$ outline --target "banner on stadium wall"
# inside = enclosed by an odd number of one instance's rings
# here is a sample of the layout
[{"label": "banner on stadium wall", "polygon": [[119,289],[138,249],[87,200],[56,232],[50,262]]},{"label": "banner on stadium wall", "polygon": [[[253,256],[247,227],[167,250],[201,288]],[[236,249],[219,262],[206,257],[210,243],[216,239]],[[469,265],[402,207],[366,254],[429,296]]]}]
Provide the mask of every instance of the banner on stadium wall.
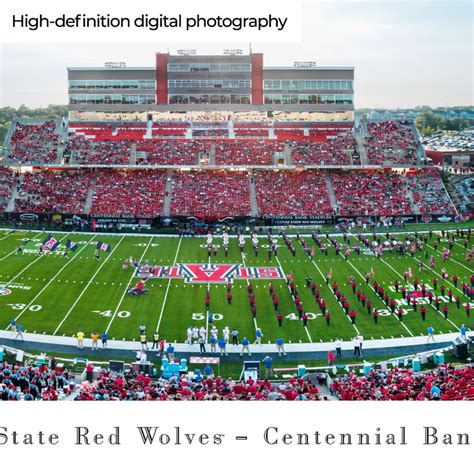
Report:
[{"label": "banner on stadium wall", "polygon": [[149,217],[136,217],[128,215],[78,214],[5,212],[0,214],[0,221],[14,221],[28,224],[41,222],[59,225],[76,225],[80,227],[95,220],[98,227],[102,227],[110,225],[148,225],[154,227],[174,227],[181,224],[188,224],[194,227],[211,225],[246,226],[285,226],[292,225],[296,226],[317,225],[346,225],[354,223],[358,227],[372,228],[379,224],[388,227],[414,223],[427,224],[431,223],[452,224],[459,222],[462,218],[454,214],[436,215],[432,214],[420,215],[384,216],[294,216],[254,217],[250,216],[220,217],[209,217],[203,220],[193,216]]},{"label": "banner on stadium wall", "polygon": [[300,216],[287,216],[263,217],[264,225],[269,226],[276,226],[299,225],[330,225],[334,224],[334,217],[318,216],[312,216],[302,215]]}]

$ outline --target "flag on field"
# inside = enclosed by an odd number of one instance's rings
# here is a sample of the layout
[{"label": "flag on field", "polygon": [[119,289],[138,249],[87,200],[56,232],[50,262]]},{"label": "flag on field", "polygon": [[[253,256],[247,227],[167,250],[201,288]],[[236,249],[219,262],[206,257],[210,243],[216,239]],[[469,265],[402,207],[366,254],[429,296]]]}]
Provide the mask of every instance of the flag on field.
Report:
[{"label": "flag on field", "polygon": [[76,251],[78,247],[76,243],[73,241],[69,239],[66,244],[66,248],[68,248],[73,252],[75,252]]},{"label": "flag on field", "polygon": [[97,245],[97,249],[100,250],[107,252],[110,252],[110,245],[106,243],[98,242]]},{"label": "flag on field", "polygon": [[59,245],[59,241],[50,235],[48,235],[42,242],[44,250],[48,250],[52,252],[56,250],[56,249]]}]

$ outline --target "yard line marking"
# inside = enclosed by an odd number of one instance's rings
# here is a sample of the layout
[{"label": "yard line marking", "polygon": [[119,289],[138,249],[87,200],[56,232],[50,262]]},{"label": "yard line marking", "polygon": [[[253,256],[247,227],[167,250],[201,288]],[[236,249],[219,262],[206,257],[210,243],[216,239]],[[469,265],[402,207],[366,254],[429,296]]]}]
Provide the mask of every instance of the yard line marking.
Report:
[{"label": "yard line marking", "polygon": [[[38,257],[32,262],[24,268],[18,273],[14,276],[8,282],[5,286],[6,287],[12,283],[15,280],[25,271],[36,262],[44,256],[45,255],[41,255]],[[68,234],[58,241],[60,242],[66,238],[70,233],[69,232]],[[27,279],[32,279],[30,278],[29,278]],[[42,233],[38,234],[39,235]]]},{"label": "yard line marking", "polygon": [[[363,280],[363,284],[365,283],[365,279],[363,275],[361,273],[349,260],[350,259],[344,259],[344,261],[350,265],[359,275],[362,279]],[[414,337],[414,335],[405,324],[405,323],[401,322],[395,314],[390,311],[390,313],[396,320],[400,322],[400,323],[411,336]],[[370,284],[366,284],[373,292],[377,297],[379,297],[375,290]],[[332,245],[329,239],[328,242]],[[388,309],[388,305],[384,305],[387,307]],[[339,256],[343,257],[342,255]]]},{"label": "yard line marking", "polygon": [[[16,247],[15,249],[0,259],[0,261],[2,261],[6,259],[8,257],[16,252]],[[37,237],[43,233],[44,232],[40,232],[34,236],[29,240],[31,240]],[[63,237],[64,238],[60,240],[62,240],[65,238]],[[3,240],[2,238],[1,240]]]},{"label": "yard line marking", "polygon": [[[88,244],[93,240],[93,236],[79,251],[73,258],[67,261],[49,281],[36,295],[15,318],[16,322],[29,308],[39,297],[49,286],[53,282],[54,282],[56,278],[76,257],[78,255],[85,249],[86,249]],[[9,324],[6,329],[7,331],[11,325]]]},{"label": "yard line marking", "polygon": [[11,232],[7,234],[7,235],[0,239],[0,241],[2,241],[15,234],[17,232],[15,231],[9,231]]},{"label": "yard line marking", "polygon": [[86,285],[78,297],[70,308],[65,316],[53,333],[55,336],[58,331],[77,305],[79,301],[92,283],[94,279],[101,269],[105,264],[121,243],[125,236],[122,236],[118,243],[115,245],[113,250],[101,264]]},{"label": "yard line marking", "polygon": [[[279,265],[281,271],[284,276],[286,275],[282,267],[279,259],[277,255],[275,255],[275,258],[276,260]],[[313,342],[308,329],[307,326],[303,326],[310,342],[311,343]],[[294,303],[293,295],[291,295],[291,291],[287,284],[286,286],[287,288],[290,293],[290,296],[293,300]]]},{"label": "yard line marking", "polygon": [[[121,304],[127,293],[127,291],[134,277],[135,272],[133,271],[128,283],[125,289],[119,302],[116,307],[112,317],[105,331],[107,334],[114,320],[115,319]],[[138,263],[139,264],[141,263],[153,239],[153,237],[151,237],[142,254]]]},{"label": "yard line marking", "polygon": [[[169,290],[171,283],[171,277],[168,281],[168,282],[162,306],[160,313],[159,319],[156,327],[156,331],[158,334],[161,321],[163,316],[164,310],[166,303]],[[175,266],[177,261],[178,255],[182,241],[182,235],[179,239],[179,241],[178,245],[173,264],[172,266]]]},{"label": "yard line marking", "polygon": [[[246,265],[246,260],[245,253],[243,252],[241,252],[241,256],[244,266]],[[254,323],[255,329],[256,331],[258,328],[256,320],[256,317],[254,318],[252,317]],[[246,279],[247,285],[248,286],[249,284],[249,280],[248,278]]]},{"label": "yard line marking", "polygon": [[[441,311],[437,310],[434,304],[429,305],[431,306],[442,316],[444,320],[448,322],[458,330],[459,329],[450,319],[446,319],[445,320],[444,315]],[[402,278],[404,277],[395,269],[389,264],[382,259],[380,259],[384,264],[388,266],[396,273]]]},{"label": "yard line marking", "polygon": [[[461,266],[470,272],[472,272],[472,269],[471,269],[455,259],[454,257],[450,257],[448,261],[450,261],[457,264]],[[417,241],[423,243],[423,245],[427,245],[426,246],[431,248],[441,255],[444,255],[438,250],[437,250],[432,246],[428,244],[424,244],[424,242],[420,240]]]},{"label": "yard line marking", "polygon": [[[352,324],[352,322],[350,318],[346,313],[340,301],[338,301],[336,296],[329,284],[327,286],[330,292],[336,300],[345,315],[349,321],[351,326],[353,327],[357,334],[360,334],[360,332],[356,326],[356,325]],[[326,279],[319,267],[315,262],[309,255],[308,257],[311,262],[315,267],[318,270],[325,283]],[[301,246],[301,242],[298,241],[300,244]]]}]

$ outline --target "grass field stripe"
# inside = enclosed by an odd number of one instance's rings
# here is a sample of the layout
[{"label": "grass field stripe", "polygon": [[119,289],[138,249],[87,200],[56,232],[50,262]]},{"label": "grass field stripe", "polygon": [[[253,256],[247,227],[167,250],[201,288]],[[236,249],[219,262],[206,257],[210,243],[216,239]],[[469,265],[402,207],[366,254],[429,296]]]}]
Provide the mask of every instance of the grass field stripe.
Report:
[{"label": "grass field stripe", "polygon": [[[403,276],[394,268],[389,264],[382,259],[379,260],[381,261],[390,268],[396,273],[403,279]],[[437,310],[434,304],[429,305],[432,306],[443,318],[444,319],[444,315],[441,311]],[[453,326],[457,329],[460,329],[449,319],[445,319],[447,321]]]},{"label": "grass field stripe", "polygon": [[[15,253],[16,251],[16,247],[14,250],[0,259],[0,261],[2,261],[9,257],[11,255]],[[31,240],[37,237],[43,233],[44,232],[39,232],[39,233],[32,237],[33,238],[29,240]],[[10,237],[10,235],[6,236],[9,237]],[[1,240],[3,240],[2,238]]]},{"label": "grass field stripe", "polygon": [[[453,288],[464,296],[465,296],[463,292],[447,279],[444,279],[441,274],[438,273],[432,269],[425,265],[425,269],[426,268],[433,273],[439,277],[443,281],[450,285]],[[418,262],[421,262],[418,258],[414,257],[409,257],[412,258]]]},{"label": "grass field stripe", "polygon": [[[156,328],[156,331],[158,334],[164,311],[171,283],[171,277],[168,281],[168,282],[164,297],[160,313]],[[174,260],[172,266],[175,266],[176,264],[180,248],[182,241],[182,236],[180,236],[178,244],[177,249]]]},{"label": "grass field stripe", "polygon": [[[352,322],[349,317],[346,313],[340,301],[338,301],[336,296],[328,284],[329,291],[333,296],[336,300],[336,301],[341,308],[343,313],[346,317],[348,320],[350,324],[356,332],[357,334],[361,334],[360,333],[356,325],[352,324]],[[313,265],[318,271],[323,279],[325,283],[326,279],[324,275],[317,264],[316,264],[314,260],[308,256],[307,256]],[[300,245],[301,247],[301,241],[300,243],[299,241]]]},{"label": "grass field stripe", "polygon": [[92,283],[95,278],[99,272],[108,260],[118,247],[125,237],[126,236],[122,236],[118,243],[114,247],[110,253],[95,272],[82,291],[78,297],[68,311],[53,333],[55,335],[67,319],[81,299],[84,294]]},{"label": "grass field stripe", "polygon": [[[450,257],[449,260],[450,261],[457,264],[461,266],[470,272],[472,272],[472,269],[471,269],[460,262],[453,257]],[[431,248],[441,255],[443,253],[437,250],[432,246],[428,244],[425,244],[426,246]],[[419,240],[419,242],[422,242],[423,244],[425,243]]]},{"label": "grass field stripe", "polygon": [[[279,259],[277,255],[275,255],[275,258],[277,262],[284,277],[286,275],[283,269]],[[313,342],[308,329],[306,326],[303,326],[310,342],[311,343]],[[290,293],[291,298],[293,299],[293,296],[291,295],[291,291],[287,284],[286,283],[286,287]],[[286,281],[286,278],[285,279]]]},{"label": "grass field stripe", "polygon": [[[349,260],[349,259],[345,260],[345,258],[340,254],[339,256],[344,259],[344,261],[348,263],[359,275],[362,279],[363,283],[364,284],[371,289],[374,294],[378,297],[378,296],[374,288],[370,285],[365,284],[365,279],[363,275],[361,273]],[[405,329],[410,335],[410,336],[414,337],[414,335],[406,325],[405,323],[401,322],[395,314],[390,311],[390,313]],[[388,305],[385,306],[388,308]]]},{"label": "grass field stripe", "polygon": [[15,234],[17,232],[15,231],[10,231],[7,235],[0,239],[0,241],[2,241]]},{"label": "grass field stripe", "polygon": [[[25,267],[10,280],[5,286],[6,287],[12,283],[15,280],[25,271],[30,267],[36,262],[42,258],[44,257],[44,255],[40,255],[32,262]],[[66,238],[66,237],[71,234],[69,233],[61,239],[58,241],[60,242]],[[41,233],[37,234],[40,235]]]},{"label": "grass field stripe", "polygon": [[[105,331],[107,333],[108,333],[113,322],[114,321],[119,310],[123,300],[125,297],[132,281],[135,276],[135,272],[132,272],[132,276],[131,276],[119,301],[119,302],[116,307],[112,317]],[[140,265],[148,249],[149,248],[154,237],[152,236],[149,241],[144,250],[138,262],[138,265]]]},{"label": "grass field stripe", "polygon": [[[245,253],[242,253],[241,251],[241,255],[244,266],[246,266],[247,265],[246,260]],[[252,317],[254,324],[255,330],[259,329],[256,321],[256,317],[254,318]],[[249,279],[247,277],[246,281],[248,287],[249,284]]]},{"label": "grass field stripe", "polygon": [[[206,310],[206,324],[205,329],[206,339],[206,343],[208,342],[209,338],[209,315],[210,311],[208,310]],[[208,261],[209,266],[211,263],[211,257],[209,254]],[[210,282],[208,282],[207,289],[207,291],[210,291]]]},{"label": "grass field stripe", "polygon": [[[77,254],[75,254],[73,258],[69,259],[56,273],[42,288],[35,296],[15,318],[17,321],[29,308],[37,299],[49,286],[53,282],[55,281],[57,277],[69,264],[73,262],[76,257],[82,252],[93,239],[93,236],[87,243],[87,244],[82,247]],[[11,325],[9,324],[6,329],[7,331]]]}]

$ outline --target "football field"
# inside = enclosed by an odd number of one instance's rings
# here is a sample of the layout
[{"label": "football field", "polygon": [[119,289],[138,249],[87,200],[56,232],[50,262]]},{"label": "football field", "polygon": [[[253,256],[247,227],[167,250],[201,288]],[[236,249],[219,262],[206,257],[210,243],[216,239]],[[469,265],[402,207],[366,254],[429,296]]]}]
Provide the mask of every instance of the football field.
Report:
[{"label": "football field", "polygon": [[[215,236],[213,243],[218,245],[217,255],[209,257],[205,238],[184,238],[165,236],[50,233],[61,243],[57,251],[40,255],[38,250],[49,233],[0,230],[0,329],[7,329],[13,317],[22,324],[26,333],[73,336],[81,328],[86,334],[108,332],[110,340],[139,340],[139,326],[144,323],[150,338],[155,329],[167,341],[185,342],[187,327],[192,326],[209,328],[208,314],[205,303],[206,291],[210,291],[209,311],[219,332],[226,326],[238,329],[240,338],[246,335],[253,344],[257,327],[263,331],[263,343],[273,343],[280,334],[287,343],[327,342],[339,338],[350,341],[359,331],[366,339],[382,339],[425,335],[429,324],[433,325],[435,333],[457,333],[461,323],[472,328],[473,309],[468,320],[464,306],[470,300],[461,290],[462,281],[469,284],[474,264],[466,262],[466,249],[462,238],[456,238],[449,260],[443,263],[441,250],[449,245],[447,239],[442,239],[436,251],[433,246],[436,232],[421,251],[412,256],[385,251],[381,257],[352,252],[346,261],[344,254],[346,244],[341,236],[336,237],[343,247],[338,256],[323,233],[320,239],[329,246],[327,256],[316,246],[313,260],[306,254],[296,237],[291,237],[297,253],[293,257],[281,237],[277,238],[277,255],[269,259],[267,237],[262,235],[259,239],[259,251],[257,257],[247,236],[243,256],[236,238],[230,238],[229,254],[225,257],[221,237]],[[440,280],[435,294],[440,296],[439,285],[443,282],[447,289],[439,311],[427,302],[426,321],[422,321],[419,310],[415,313],[393,286],[395,279],[403,283],[403,273],[412,268],[414,278],[409,278],[407,288],[416,277],[430,289],[434,278]],[[155,275],[146,281],[147,295],[129,296],[126,291],[140,280],[133,266],[123,269],[123,262],[131,257],[142,263],[158,267]],[[405,311],[402,323],[387,307],[374,291],[372,284],[376,279]],[[332,273],[330,284],[336,281],[352,308],[358,312],[354,326],[325,280],[326,273]],[[377,325],[358,299],[349,282],[349,276],[353,276],[360,289],[380,312]],[[304,310],[308,315],[307,328],[300,319],[289,288],[284,277],[292,273]],[[326,321],[312,292],[306,285],[306,277],[310,277],[317,285],[331,315],[330,326]],[[252,317],[247,286],[250,282],[254,286],[256,317]],[[110,244],[110,252],[99,251],[100,259],[94,258],[98,240]],[[79,247],[64,258],[62,251],[69,238]],[[272,283],[279,300],[279,309],[275,310],[268,288]],[[431,271],[425,252],[435,257],[436,267]],[[232,302],[228,305],[226,282],[231,282]],[[449,318],[445,319],[441,311],[445,301],[449,308]],[[369,285],[365,283],[365,274],[374,270]],[[446,268],[449,277],[446,281],[442,279],[441,268]],[[284,315],[281,328],[277,321],[278,310]],[[314,243],[308,234],[305,239],[311,249]],[[452,279],[454,273],[460,278],[456,288]],[[453,290],[453,301],[449,302],[447,295],[449,289]],[[16,254],[17,244],[22,245],[23,254]],[[460,296],[460,309],[455,302],[455,296]],[[392,234],[392,238],[405,238],[402,234]],[[419,261],[424,262],[424,269],[419,270]],[[467,248],[474,244],[472,236]],[[357,240],[351,236],[351,246]]]}]

